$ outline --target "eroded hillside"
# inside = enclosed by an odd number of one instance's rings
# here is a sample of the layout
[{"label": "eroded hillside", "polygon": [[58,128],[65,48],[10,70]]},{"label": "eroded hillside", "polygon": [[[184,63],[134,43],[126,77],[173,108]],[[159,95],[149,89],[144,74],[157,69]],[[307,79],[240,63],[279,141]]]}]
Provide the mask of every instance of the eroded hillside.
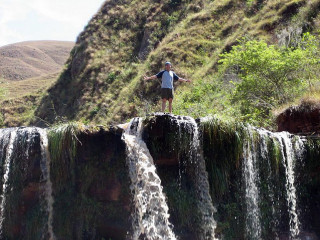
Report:
[{"label": "eroded hillside", "polygon": [[[44,122],[52,123],[63,120],[79,120],[85,122],[104,123],[116,123],[121,122],[136,115],[143,115],[148,112],[158,110],[156,106],[160,90],[158,81],[144,81],[142,76],[152,74],[161,70],[164,60],[171,60],[174,64],[175,72],[183,77],[187,77],[193,79],[193,84],[188,86],[181,84],[176,88],[176,106],[193,91],[199,91],[199,95],[192,99],[192,104],[185,107],[176,108],[175,112],[196,115],[193,109],[201,109],[200,114],[220,112],[226,109],[222,101],[224,95],[219,95],[219,85],[210,84],[216,80],[217,63],[220,53],[230,50],[240,37],[245,37],[251,39],[263,39],[270,43],[277,43],[281,34],[284,42],[297,25],[305,31],[311,31],[318,28],[319,21],[318,14],[320,1],[287,0],[283,1],[237,1],[233,0],[217,1],[185,1],[167,0],[156,3],[149,1],[107,1],[89,23],[85,29],[79,36],[66,68],[55,85],[46,94],[36,112],[37,119],[32,122],[42,126]],[[212,96],[212,87],[216,94]]]}]

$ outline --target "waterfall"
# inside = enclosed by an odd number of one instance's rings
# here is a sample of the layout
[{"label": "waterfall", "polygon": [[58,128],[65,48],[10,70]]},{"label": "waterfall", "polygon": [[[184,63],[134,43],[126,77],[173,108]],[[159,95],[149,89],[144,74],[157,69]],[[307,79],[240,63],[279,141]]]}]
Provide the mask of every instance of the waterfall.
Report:
[{"label": "waterfall", "polygon": [[[304,145],[303,141],[298,136],[296,141],[293,144],[293,135],[286,132],[274,133],[263,129],[259,129],[249,126],[244,129],[248,135],[247,139],[244,141],[243,150],[244,162],[243,167],[243,171],[245,186],[245,195],[247,211],[246,214],[246,230],[247,234],[250,239],[261,239],[261,229],[259,199],[259,187],[260,181],[258,171],[259,168],[258,163],[259,157],[267,160],[268,180],[269,182],[271,178],[271,169],[269,152],[266,142],[267,136],[278,142],[281,155],[282,164],[285,170],[285,185],[289,218],[289,225],[291,239],[296,239],[300,232],[300,223],[297,202],[297,196],[295,184],[295,164],[296,160],[302,157]],[[272,213],[275,217],[274,199],[273,190],[268,185],[269,197],[272,202]],[[259,134],[258,138],[254,138],[254,134]]]},{"label": "waterfall", "polygon": [[278,227],[279,222],[276,216],[276,210],[274,205],[275,203],[275,196],[272,184],[272,173],[271,160],[269,157],[269,152],[267,142],[267,140],[271,134],[272,133],[264,129],[258,129],[260,128],[256,129],[260,137],[261,144],[260,145],[261,156],[263,160],[267,163],[267,171],[268,171],[267,175],[268,189],[268,193],[269,199],[271,203],[272,217],[272,229],[275,233],[277,238],[277,234],[276,230]]},{"label": "waterfall", "polygon": [[[59,143],[65,147],[63,140],[57,143],[54,138],[48,140],[47,130],[33,127],[0,129],[0,239],[43,239],[54,240],[60,238],[66,230],[70,239],[76,238],[93,226],[92,233],[82,237],[92,236],[100,238],[116,238],[118,233],[130,239],[166,240],[185,239],[214,240],[218,237],[222,239],[246,239],[250,240],[271,239],[316,239],[317,208],[315,203],[318,199],[313,193],[319,190],[315,180],[308,177],[318,173],[320,148],[319,139],[300,137],[284,132],[273,132],[248,125],[223,125],[218,121],[207,122],[201,118],[201,124],[191,117],[176,116],[163,114],[145,121],[140,118],[132,119],[122,136],[123,143],[120,138],[118,128],[115,132],[101,131],[81,135],[85,147],[78,150],[76,159],[82,174],[95,173],[102,162],[107,171],[99,168],[99,177],[83,188],[83,192],[92,204],[99,207],[94,213],[101,209],[101,215],[94,220],[98,227],[88,224],[88,227],[77,218],[68,225],[60,222],[65,213],[65,206],[80,196],[75,188],[74,195],[66,197],[64,191],[56,191],[58,202],[54,212],[53,184],[59,186],[58,182],[51,183],[51,179],[61,179],[57,168],[50,169],[51,161],[48,149],[48,142],[53,145]],[[121,186],[121,195],[111,202],[107,197],[100,206],[94,197],[110,192],[103,187],[114,184],[108,180],[96,187],[102,178],[111,178],[110,171],[117,171],[121,168],[121,172],[116,174]],[[69,159],[61,150],[61,163],[68,163]],[[108,225],[111,220],[110,229],[118,229],[109,235],[109,229],[104,224],[104,219]],[[157,156],[160,165],[156,168],[152,156]],[[125,185],[130,178],[131,196]],[[132,198],[132,212],[127,207],[129,198]],[[122,163],[114,167],[104,160],[107,153],[110,164]],[[107,218],[121,208],[119,216]],[[104,154],[104,149],[111,141],[113,145]],[[80,210],[75,205],[72,210],[76,215]],[[80,174],[75,180],[85,182]],[[126,148],[126,158],[123,157],[124,141]],[[132,226],[127,226],[128,219],[132,220]],[[87,211],[88,219],[92,219],[90,211]],[[86,161],[94,155],[94,161]],[[211,198],[218,208],[217,213]],[[220,222],[218,229],[215,217]],[[88,165],[93,170],[87,171]],[[62,131],[60,137],[66,134]],[[132,230],[129,236],[128,229]]]},{"label": "waterfall", "polygon": [[141,236],[151,240],[174,240],[176,238],[172,230],[172,226],[169,221],[168,207],[163,192],[160,178],[156,172],[156,168],[153,162],[153,159],[146,145],[141,136],[142,132],[142,120],[139,118],[136,132],[130,130],[134,127],[136,119],[132,119],[123,136],[123,140],[126,142],[127,156],[127,162],[129,169],[129,174],[131,181],[131,189],[133,197],[134,211],[132,214],[133,222],[133,234],[132,239],[137,240]]},{"label": "waterfall", "polygon": [[43,129],[38,129],[39,135],[40,133],[41,155],[41,168],[43,180],[45,181],[45,197],[47,205],[47,211],[48,217],[47,222],[48,228],[49,240],[54,240],[55,236],[53,230],[53,206],[54,200],[52,194],[52,183],[50,177],[50,165],[51,161],[50,160],[50,156],[48,148],[48,142],[47,131]]},{"label": "waterfall", "polygon": [[259,206],[259,192],[258,185],[259,181],[258,168],[258,163],[257,159],[258,155],[258,150],[256,140],[253,135],[253,130],[250,126],[246,129],[249,135],[243,146],[244,158],[243,170],[245,187],[245,195],[247,212],[246,217],[246,234],[249,239],[260,239],[261,237],[260,209]]},{"label": "waterfall", "polygon": [[[298,213],[297,208],[297,199],[295,183],[295,173],[294,171],[296,158],[295,153],[290,134],[286,132],[282,132],[280,133],[274,134],[278,140],[280,145],[282,157],[282,162],[285,169],[286,177],[286,181],[287,203],[289,211],[289,219],[290,217],[289,223],[291,238],[296,239],[300,232],[300,222]],[[303,150],[301,144],[297,144],[294,146],[300,148],[297,150],[301,153]]]},{"label": "waterfall", "polygon": [[[2,142],[7,141],[8,138],[10,140],[7,144],[6,150],[5,161],[3,167],[4,170],[3,175],[2,189],[0,207],[0,237],[2,237],[3,231],[3,226],[4,218],[5,220],[4,214],[6,203],[6,198],[8,190],[8,183],[12,160],[12,156],[14,149],[14,145],[16,138],[17,134],[17,130],[16,129],[12,129],[9,133],[8,130],[0,130],[0,135]],[[3,144],[3,148],[4,146],[6,144]]]},{"label": "waterfall", "polygon": [[216,211],[213,205],[210,193],[210,189],[208,179],[208,174],[206,170],[205,159],[204,161],[202,149],[200,142],[200,136],[198,126],[196,122],[192,117],[188,120],[192,127],[193,135],[189,156],[191,156],[191,163],[193,164],[195,171],[195,184],[198,201],[197,200],[199,210],[202,217],[202,221],[201,225],[203,234],[200,239],[211,240],[215,240],[215,233],[216,223],[213,216],[214,212]]},{"label": "waterfall", "polygon": [[[11,182],[12,174],[17,174],[10,171],[18,162],[24,161],[27,162],[26,160],[31,154],[35,152],[34,137],[38,133],[40,137],[40,146],[38,145],[41,151],[40,167],[42,174],[40,182],[45,182],[42,186],[44,194],[43,199],[46,203],[45,211],[48,213],[47,230],[43,234],[43,239],[55,240],[52,227],[53,209],[52,186],[50,179],[50,159],[48,151],[48,142],[46,130],[37,128],[14,128],[10,129],[0,129],[0,159],[2,159],[3,172],[2,183],[2,189],[0,207],[0,238],[4,237],[3,235],[3,231],[5,219],[5,210],[6,212],[8,194],[12,193],[15,186],[11,186]],[[24,173],[28,169],[25,165],[19,174]],[[46,237],[48,233],[49,237]]]}]

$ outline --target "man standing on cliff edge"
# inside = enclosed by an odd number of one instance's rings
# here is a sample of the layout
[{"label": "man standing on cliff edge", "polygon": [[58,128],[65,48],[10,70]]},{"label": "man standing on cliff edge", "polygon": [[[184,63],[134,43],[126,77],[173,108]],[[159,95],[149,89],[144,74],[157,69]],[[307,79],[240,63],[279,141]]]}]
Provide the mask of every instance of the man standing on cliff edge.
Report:
[{"label": "man standing on cliff edge", "polygon": [[192,82],[189,80],[178,77],[173,71],[171,71],[172,66],[170,62],[166,62],[165,65],[165,70],[162,71],[157,74],[150,77],[145,76],[144,79],[145,80],[155,79],[160,78],[162,79],[161,89],[162,107],[162,112],[164,112],[166,107],[166,102],[169,101],[169,112],[172,113],[172,103],[174,95],[174,92],[173,81],[188,82]]}]

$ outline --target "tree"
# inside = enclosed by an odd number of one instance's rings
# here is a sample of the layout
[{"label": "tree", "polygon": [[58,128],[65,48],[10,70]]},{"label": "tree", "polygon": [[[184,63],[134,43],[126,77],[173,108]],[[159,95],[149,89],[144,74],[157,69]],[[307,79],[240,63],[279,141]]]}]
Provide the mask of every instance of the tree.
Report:
[{"label": "tree", "polygon": [[231,71],[239,76],[240,81],[236,82],[232,82],[234,86],[232,94],[232,101],[239,104],[242,113],[249,118],[253,118],[256,120],[262,119],[269,116],[271,109],[287,102],[293,99],[306,89],[315,78],[314,70],[319,61],[319,47],[311,34],[306,34],[297,48],[281,48],[274,45],[268,45],[267,42],[254,40],[250,41],[241,40],[239,45],[233,47],[231,51],[227,53],[221,54],[220,69],[223,73]]}]

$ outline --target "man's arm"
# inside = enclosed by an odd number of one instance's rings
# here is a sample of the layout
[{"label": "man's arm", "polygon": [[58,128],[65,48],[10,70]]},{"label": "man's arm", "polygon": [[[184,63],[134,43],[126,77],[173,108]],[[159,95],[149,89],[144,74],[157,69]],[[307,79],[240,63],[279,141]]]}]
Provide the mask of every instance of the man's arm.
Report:
[{"label": "man's arm", "polygon": [[185,79],[182,78],[178,76],[174,73],[173,72],[174,80],[178,80],[180,82],[191,82],[191,80]]},{"label": "man's arm", "polygon": [[145,80],[154,79],[161,78],[164,72],[165,71],[162,71],[157,74],[149,77],[145,76],[144,79]]},{"label": "man's arm", "polygon": [[144,80],[149,80],[158,78],[157,77],[157,75],[154,75],[149,77],[145,76],[144,75]]},{"label": "man's arm", "polygon": [[188,79],[184,79],[179,77],[178,81],[181,82],[190,82],[192,81]]}]

